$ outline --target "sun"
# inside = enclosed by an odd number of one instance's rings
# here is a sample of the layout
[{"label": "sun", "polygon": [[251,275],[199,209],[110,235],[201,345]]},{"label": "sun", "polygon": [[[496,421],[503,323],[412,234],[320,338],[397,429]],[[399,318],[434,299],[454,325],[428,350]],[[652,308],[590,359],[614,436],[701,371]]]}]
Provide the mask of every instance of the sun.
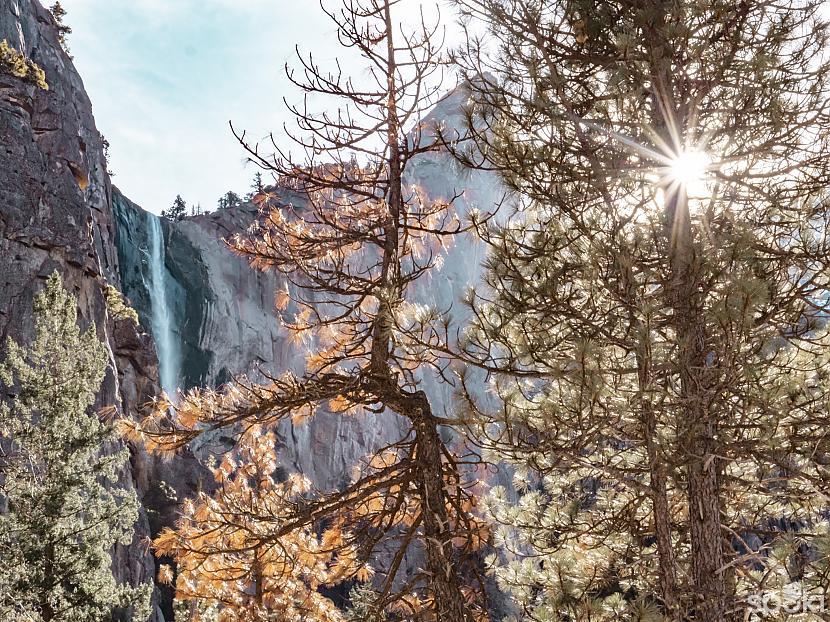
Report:
[{"label": "sun", "polygon": [[711,158],[705,152],[697,150],[684,150],[672,158],[668,166],[668,177],[675,183],[683,187],[688,195],[698,194],[705,186],[706,177],[712,164]]}]

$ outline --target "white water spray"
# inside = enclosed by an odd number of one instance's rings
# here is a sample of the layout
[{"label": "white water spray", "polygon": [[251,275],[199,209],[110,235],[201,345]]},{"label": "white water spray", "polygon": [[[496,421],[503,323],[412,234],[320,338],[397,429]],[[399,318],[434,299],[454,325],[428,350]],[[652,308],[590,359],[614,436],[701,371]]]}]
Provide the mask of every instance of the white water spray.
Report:
[{"label": "white water spray", "polygon": [[151,307],[151,328],[156,346],[159,363],[159,377],[162,388],[172,399],[175,395],[178,385],[178,378],[180,363],[179,343],[174,330],[174,321],[173,310],[168,302],[169,284],[172,280],[165,266],[165,242],[160,218],[148,212],[149,255],[149,283],[147,284]]}]

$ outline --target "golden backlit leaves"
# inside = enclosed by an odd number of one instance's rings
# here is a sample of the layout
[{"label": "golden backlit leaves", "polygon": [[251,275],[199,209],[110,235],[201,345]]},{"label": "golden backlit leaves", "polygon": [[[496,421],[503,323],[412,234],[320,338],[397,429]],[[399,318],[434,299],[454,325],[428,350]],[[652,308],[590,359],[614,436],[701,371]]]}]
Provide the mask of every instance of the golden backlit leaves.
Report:
[{"label": "golden backlit leaves", "polygon": [[[355,531],[365,529],[405,533],[407,538],[421,537],[424,510],[417,482],[417,455],[404,445],[377,452],[355,474],[348,490],[326,498],[312,494],[309,479],[293,473],[283,481],[276,481],[277,461],[273,428],[249,423],[239,435],[236,451],[225,455],[210,469],[218,488],[212,495],[204,492],[182,504],[180,518],[175,528],[164,530],[154,542],[158,554],[171,556],[177,564],[176,588],[178,599],[219,606],[224,619],[235,622],[264,620],[276,608],[310,620],[340,620],[340,614],[316,589],[350,580],[371,580],[374,570],[358,553]],[[296,426],[313,416],[314,400],[303,394],[297,380],[288,375],[257,388],[241,385],[223,392],[194,391],[180,396],[177,406],[161,399],[149,419],[163,431],[166,425],[194,424],[196,429],[226,415],[230,407],[245,410],[252,399],[273,391],[284,398],[273,403],[282,405],[294,389],[299,391],[301,406],[287,410]],[[447,464],[444,486],[446,493],[445,514],[448,518],[453,548],[460,556],[473,556],[491,539],[488,527],[475,514],[474,502],[458,484],[458,478]],[[389,610],[399,608],[430,611],[428,591],[418,596],[391,599]],[[324,402],[335,413],[351,412],[359,406],[340,391]],[[305,512],[312,502],[337,509],[318,514]],[[200,616],[200,607],[193,607],[194,622],[208,622]],[[156,452],[169,449],[162,440],[154,441]],[[138,429],[145,441],[157,437]],[[173,580],[165,570],[159,579]],[[182,429],[174,438],[189,432]],[[281,531],[290,522],[290,530]]]},{"label": "golden backlit leaves", "polygon": [[[221,621],[271,620],[275,611],[285,620],[342,620],[341,614],[316,590],[348,580],[371,581],[376,570],[365,561],[382,540],[402,551],[436,541],[436,529],[446,544],[448,569],[458,559],[473,560],[490,537],[449,463],[431,473],[427,486],[418,443],[409,437],[370,458],[345,490],[327,495],[312,494],[307,478],[294,474],[279,482],[273,478],[277,468],[273,431],[281,421],[303,426],[322,407],[339,416],[393,410],[406,417],[412,406],[411,380],[421,365],[435,361],[400,342],[396,313],[405,303],[408,285],[427,268],[440,265],[446,245],[460,225],[448,202],[431,201],[418,186],[408,189],[396,223],[384,196],[377,196],[377,170],[334,168],[307,170],[307,201],[302,206],[278,205],[276,196],[256,195],[263,219],[246,235],[234,237],[228,244],[256,269],[278,271],[284,278],[274,295],[274,304],[291,343],[305,354],[305,374],[299,378],[289,373],[257,385],[240,378],[218,390],[194,390],[178,396],[174,404],[163,397],[141,424],[124,424],[126,436],[160,453],[172,452],[206,431],[230,428],[238,438],[237,448],[211,469],[218,489],[184,503],[176,528],[162,531],[155,543],[158,552],[177,561],[176,598],[219,607]],[[404,594],[385,594],[387,612],[427,620],[440,608],[429,599],[436,574],[419,570]],[[335,179],[350,174],[351,194],[335,188],[320,189],[319,181]],[[480,603],[481,591],[469,589],[464,596],[471,603]],[[433,508],[423,500],[441,486]],[[207,622],[195,607],[194,622]],[[374,364],[380,350],[382,363]]]},{"label": "golden backlit leaves", "polygon": [[[296,175],[291,187],[305,195],[305,200],[298,205],[280,204],[278,194],[272,193],[255,196],[263,216],[247,235],[238,235],[227,242],[233,251],[243,256],[258,270],[275,270],[283,274],[292,285],[279,288],[275,295],[275,307],[278,312],[286,311],[292,302],[297,303],[291,318],[280,316],[292,346],[308,348],[306,371],[310,373],[324,372],[345,362],[365,363],[372,350],[372,325],[384,314],[395,313],[395,307],[403,301],[402,292],[385,282],[390,276],[383,267],[390,227],[397,229],[395,261],[399,266],[391,272],[392,278],[406,278],[409,271],[417,273],[427,265],[440,268],[443,263],[443,252],[461,226],[451,201],[431,198],[422,187],[414,184],[405,188],[402,206],[396,221],[385,196],[379,193],[379,181],[386,173],[381,165],[335,164],[316,164],[307,168],[295,168],[290,175]],[[404,356],[406,370],[413,371],[424,363],[411,356]],[[303,298],[302,291],[308,288],[326,293],[322,302],[315,297]],[[380,304],[382,298],[392,304]],[[326,304],[332,312],[326,315]]]},{"label": "golden backlit leaves", "polygon": [[412,615],[416,615],[422,612],[425,608],[425,601],[416,594],[414,593],[404,595],[395,602],[390,608],[390,612],[400,614],[405,616]]},{"label": "golden backlit leaves", "polygon": [[159,584],[166,585],[172,585],[174,578],[174,572],[172,567],[168,564],[162,564],[159,568],[157,575],[157,580]]},{"label": "golden backlit leaves", "polygon": [[291,419],[293,426],[300,426],[304,424],[314,416],[314,408],[310,405],[304,405],[293,412]]},{"label": "golden backlit leaves", "polygon": [[374,575],[374,570],[369,565],[365,564],[360,567],[355,575],[355,577],[358,581],[365,582],[370,580]]},{"label": "golden backlit leaves", "polygon": [[330,412],[339,414],[344,413],[353,412],[356,406],[343,396],[337,396],[328,402],[328,407]]},{"label": "golden backlit leaves", "polygon": [[287,308],[289,304],[291,299],[290,294],[287,288],[280,288],[275,295],[275,308],[279,311],[283,311]]},{"label": "golden backlit leaves", "polygon": [[[246,435],[233,457],[227,456],[212,472],[220,487],[212,495],[202,492],[183,511],[175,529],[165,529],[154,542],[157,553],[171,556],[177,564],[176,599],[217,606],[224,621],[270,621],[273,612],[280,612],[282,619],[337,622],[344,619],[333,603],[318,592],[320,586],[337,584],[350,578],[371,577],[371,570],[357,560],[356,550],[346,541],[347,536],[339,524],[318,532],[311,527],[300,528],[280,537],[271,536],[281,516],[289,516],[309,487],[307,478],[294,474],[282,483],[274,479],[276,465],[275,436],[260,429]],[[159,570],[159,581],[171,582],[174,574],[168,565]],[[193,622],[202,622],[198,608],[194,608]]]},{"label": "golden backlit leaves", "polygon": [[353,403],[354,412],[361,406],[357,403],[366,396],[354,378],[338,371],[326,374],[324,383],[298,378],[289,371],[278,377],[270,377],[264,382],[257,384],[250,382],[242,376],[218,389],[194,389],[178,395],[175,404],[163,396],[151,404],[149,414],[139,421],[122,419],[117,422],[118,431],[128,441],[143,444],[149,451],[166,457],[172,455],[205,432],[221,428],[236,427],[237,434],[245,434],[250,427],[262,424],[275,425],[284,419],[292,419],[299,424],[312,417],[318,407],[324,406],[332,399],[353,399],[345,397],[356,393],[360,397]]}]

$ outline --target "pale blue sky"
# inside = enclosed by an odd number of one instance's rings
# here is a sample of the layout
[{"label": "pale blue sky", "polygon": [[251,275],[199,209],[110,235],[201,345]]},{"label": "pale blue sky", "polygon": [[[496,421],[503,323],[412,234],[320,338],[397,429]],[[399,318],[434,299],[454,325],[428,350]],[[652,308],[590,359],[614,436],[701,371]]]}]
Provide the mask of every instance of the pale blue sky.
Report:
[{"label": "pale blue sky", "polygon": [[[294,44],[314,53],[319,61],[346,60],[336,43],[333,25],[321,12],[317,0],[61,0],[68,14],[66,20],[73,30],[68,42],[90,97],[97,125],[111,143],[111,168],[115,173],[114,182],[128,197],[156,213],[169,206],[178,193],[190,204],[199,202],[212,210],[219,196],[229,189],[244,194],[256,169],[243,164],[244,153],[229,131],[228,120],[258,137],[280,130],[287,119],[281,97],[299,103],[302,95],[284,78],[283,65],[294,60]],[[420,0],[405,0],[409,18],[417,11]],[[449,12],[443,9],[445,21],[450,22]]]}]

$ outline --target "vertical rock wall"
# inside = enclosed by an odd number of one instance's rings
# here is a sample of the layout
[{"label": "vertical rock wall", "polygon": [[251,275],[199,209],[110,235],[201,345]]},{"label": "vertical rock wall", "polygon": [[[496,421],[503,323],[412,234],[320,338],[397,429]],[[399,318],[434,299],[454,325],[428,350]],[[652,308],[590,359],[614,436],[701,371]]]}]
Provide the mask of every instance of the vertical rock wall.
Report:
[{"label": "vertical rock wall", "polygon": [[[274,303],[277,291],[285,285],[277,274],[254,271],[245,259],[231,253],[222,239],[247,230],[259,213],[254,205],[247,203],[238,207],[176,222],[165,221],[166,267],[175,280],[167,299],[172,301],[182,361],[179,375],[183,389],[199,386],[221,386],[239,373],[255,377],[261,372],[280,372],[290,369],[301,374],[306,352],[290,344],[287,333],[277,320]],[[330,490],[347,485],[351,467],[372,450],[398,437],[401,429],[397,417],[390,414],[365,420],[361,417],[349,418],[322,413],[306,424],[295,427],[286,422],[279,429],[281,444],[279,455],[283,469],[305,473],[320,489]],[[139,314],[143,325],[150,326],[152,305],[147,285],[150,279],[148,257],[149,234],[144,211],[119,193],[114,191],[115,214],[119,225],[118,250],[124,291]],[[202,457],[225,449],[233,440],[220,433],[200,444],[196,451]],[[299,196],[285,196],[286,200],[300,201]]]},{"label": "vertical rock wall", "polygon": [[[108,283],[120,287],[115,237],[117,233],[111,205],[112,191],[103,150],[103,140],[95,125],[90,103],[79,76],[66,53],[60,47],[53,17],[37,0],[0,0],[0,38],[38,64],[45,71],[48,91],[5,73],[0,73],[0,343],[11,337],[23,343],[33,337],[32,301],[47,276],[57,269],[67,288],[78,298],[80,322],[86,327],[93,323],[110,350],[111,364],[98,399],[98,406],[111,405],[131,416],[157,392],[157,366],[152,340],[128,320],[115,320],[108,315],[103,290]],[[114,572],[119,580],[136,584],[153,580],[156,564],[146,544],[153,527],[171,519],[172,499],[158,498],[159,476],[163,470],[183,495],[196,488],[202,472],[185,457],[175,468],[163,468],[138,449],[121,477],[121,486],[135,487],[144,504],[132,545],[114,550]],[[152,620],[163,620],[159,605]],[[157,592],[156,605],[162,602]]]}]

